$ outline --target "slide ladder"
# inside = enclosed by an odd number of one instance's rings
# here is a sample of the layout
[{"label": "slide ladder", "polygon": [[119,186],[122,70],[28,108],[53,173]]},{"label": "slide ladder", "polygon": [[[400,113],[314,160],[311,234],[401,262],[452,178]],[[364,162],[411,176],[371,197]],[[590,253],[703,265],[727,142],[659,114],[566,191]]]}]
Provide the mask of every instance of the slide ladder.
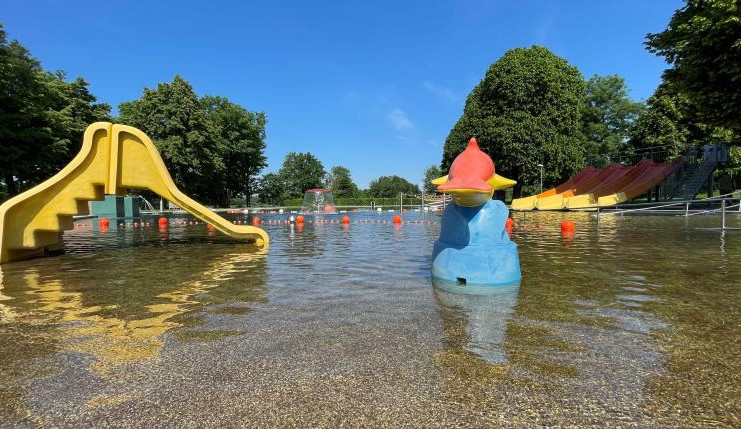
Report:
[{"label": "slide ladder", "polygon": [[669,200],[678,198],[684,200],[693,200],[702,187],[708,180],[715,170],[718,164],[716,160],[709,160],[699,163],[690,165],[682,178],[680,183],[677,185],[669,196]]},{"label": "slide ladder", "polygon": [[57,174],[44,182],[12,198],[0,205],[0,263],[42,255],[61,246],[62,232],[73,228],[73,216],[88,214],[88,201],[104,199],[105,194],[116,195],[125,194],[128,189],[147,189],[176,204],[197,218],[211,225],[217,230],[231,237],[253,241],[259,246],[268,247],[269,239],[264,230],[251,226],[233,224],[184,194],[175,185],[152,141],[141,131],[133,127],[105,122],[91,124],[85,131],[81,150],[75,158]]}]

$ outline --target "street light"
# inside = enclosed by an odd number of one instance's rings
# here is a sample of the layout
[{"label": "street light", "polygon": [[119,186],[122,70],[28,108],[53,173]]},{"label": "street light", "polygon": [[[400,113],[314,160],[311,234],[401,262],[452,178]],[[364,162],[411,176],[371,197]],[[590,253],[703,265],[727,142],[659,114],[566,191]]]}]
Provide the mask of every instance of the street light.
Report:
[{"label": "street light", "polygon": [[540,193],[544,192],[543,191],[543,164],[538,164],[538,166],[540,169]]}]

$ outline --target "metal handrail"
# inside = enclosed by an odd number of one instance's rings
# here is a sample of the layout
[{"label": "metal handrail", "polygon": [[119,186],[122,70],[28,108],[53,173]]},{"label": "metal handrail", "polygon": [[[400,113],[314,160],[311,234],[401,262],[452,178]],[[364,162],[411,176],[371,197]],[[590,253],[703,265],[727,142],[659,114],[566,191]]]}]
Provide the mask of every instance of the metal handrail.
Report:
[{"label": "metal handrail", "polygon": [[[728,200],[737,200],[740,198],[727,198],[735,193],[734,192],[726,194],[720,195],[716,197],[709,197],[702,199],[680,201],[647,207],[617,211],[604,212],[596,214],[596,216],[600,216],[615,215],[640,211],[646,211],[661,208],[685,205],[686,206],[693,203],[717,201]],[[647,205],[653,203],[638,203],[632,205]]]},{"label": "metal handrail", "polygon": [[[711,209],[693,213],[686,214],[686,216],[693,216],[701,214],[705,214],[722,211],[724,209],[722,208],[713,208],[715,209]],[[728,209],[737,207],[741,207],[741,201],[739,204],[731,205],[727,205],[723,208]],[[722,201],[729,201],[729,199],[725,199]],[[732,199],[736,201],[736,198]]]}]

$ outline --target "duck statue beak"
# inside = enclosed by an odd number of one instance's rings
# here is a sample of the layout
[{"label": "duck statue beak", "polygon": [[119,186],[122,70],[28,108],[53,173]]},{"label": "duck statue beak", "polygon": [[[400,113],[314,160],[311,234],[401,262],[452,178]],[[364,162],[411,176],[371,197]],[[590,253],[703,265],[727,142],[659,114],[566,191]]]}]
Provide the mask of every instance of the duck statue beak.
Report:
[{"label": "duck statue beak", "polygon": [[438,178],[431,181],[431,183],[437,186],[439,192],[449,193],[457,205],[465,207],[472,207],[484,204],[492,198],[494,191],[508,188],[514,186],[517,182],[499,175],[495,173],[491,178],[486,181],[481,180],[476,183],[458,183],[454,180],[450,182],[447,175]]}]

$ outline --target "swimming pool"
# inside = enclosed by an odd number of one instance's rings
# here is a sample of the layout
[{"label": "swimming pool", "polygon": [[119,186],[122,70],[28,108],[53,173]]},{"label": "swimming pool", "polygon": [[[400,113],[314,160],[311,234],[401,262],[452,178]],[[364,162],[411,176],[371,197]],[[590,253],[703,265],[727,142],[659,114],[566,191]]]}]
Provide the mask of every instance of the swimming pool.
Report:
[{"label": "swimming pool", "polygon": [[483,296],[433,288],[429,274],[430,252],[439,232],[439,216],[406,212],[405,220],[420,223],[390,224],[391,213],[357,213],[350,225],[313,223],[299,227],[282,223],[288,215],[261,215],[272,242],[267,252],[209,231],[205,225],[173,225],[162,231],[157,226],[112,228],[102,233],[89,221],[65,235],[67,254],[3,265],[0,272],[0,419],[8,425],[229,426],[377,426],[410,427],[511,425],[705,426],[713,424],[741,425],[741,268],[741,234],[700,229],[718,226],[718,217],[631,216],[596,219],[586,214],[568,214],[578,227],[574,238],[562,238],[558,226],[565,213],[517,213],[513,237],[519,247],[523,277],[522,285]]}]

